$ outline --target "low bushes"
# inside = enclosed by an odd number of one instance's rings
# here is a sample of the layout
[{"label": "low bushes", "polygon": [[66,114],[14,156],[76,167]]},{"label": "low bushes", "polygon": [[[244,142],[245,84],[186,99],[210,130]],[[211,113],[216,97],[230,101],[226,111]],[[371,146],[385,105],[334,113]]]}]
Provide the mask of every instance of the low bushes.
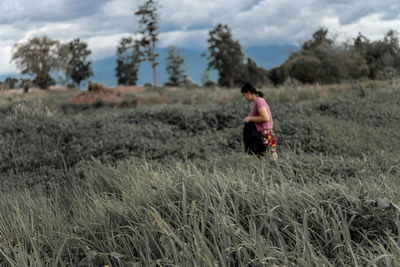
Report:
[{"label": "low bushes", "polygon": [[9,266],[44,265],[92,265],[96,266],[159,265],[305,265],[309,264],[333,266],[399,265],[398,234],[400,197],[399,193],[399,121],[396,103],[400,103],[400,92],[394,90],[372,90],[360,95],[353,92],[323,100],[310,100],[297,103],[271,101],[270,105],[278,138],[279,162],[262,161],[243,153],[242,141],[243,119],[249,112],[251,106],[243,100],[222,104],[183,105],[178,103],[145,108],[88,107],[64,106],[47,112],[45,106],[26,104],[26,108],[11,107],[0,110],[0,169],[1,189],[0,206],[2,213],[0,220],[0,265]]}]

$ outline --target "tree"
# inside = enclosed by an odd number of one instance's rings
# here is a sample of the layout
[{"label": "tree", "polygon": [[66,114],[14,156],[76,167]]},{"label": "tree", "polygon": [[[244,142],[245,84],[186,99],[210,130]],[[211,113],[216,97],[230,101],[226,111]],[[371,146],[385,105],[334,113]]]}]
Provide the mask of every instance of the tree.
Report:
[{"label": "tree", "polygon": [[35,37],[25,42],[19,44],[15,44],[13,48],[13,52],[11,61],[14,62],[21,71],[21,74],[35,75],[36,76],[33,82],[41,88],[44,89],[55,83],[54,79],[50,76],[51,72],[56,70],[65,69],[68,52],[68,46],[62,44],[58,41],[45,36]]},{"label": "tree", "polygon": [[285,71],[289,77],[293,78],[301,82],[306,83],[312,83],[317,82],[320,77],[319,73],[321,68],[321,63],[319,59],[315,57],[311,54],[305,55],[307,54],[303,54],[292,58],[285,63]]},{"label": "tree", "polygon": [[250,81],[253,85],[258,86],[262,86],[266,84],[270,83],[270,79],[268,77],[268,71],[263,68],[258,66],[251,58],[247,58],[247,63],[243,65],[240,72],[239,73],[235,78],[235,83],[238,84],[243,84]]},{"label": "tree", "polygon": [[302,47],[303,50],[312,50],[317,48],[318,46],[323,45],[331,46],[334,44],[334,40],[327,37],[328,31],[326,28],[322,28],[322,27],[314,33],[313,34],[312,39],[311,39],[303,44]]},{"label": "tree", "polygon": [[184,74],[186,71],[184,64],[185,61],[180,52],[177,48],[173,46],[169,46],[168,49],[168,54],[166,58],[167,66],[166,65],[166,70],[169,75],[169,80],[168,84],[174,86],[179,86],[185,81],[186,75]]},{"label": "tree", "polygon": [[140,63],[141,63],[143,59],[143,55],[140,49],[140,43],[136,41],[131,37],[126,38],[122,38],[118,47],[117,48],[117,67],[115,68],[116,72],[116,76],[118,77],[118,85],[136,85],[138,78],[138,72],[140,67]]},{"label": "tree", "polygon": [[208,64],[208,68],[211,69],[211,68],[216,69],[219,73],[219,78],[218,82],[221,86],[225,86],[232,87],[234,84],[235,78],[240,72],[241,68],[243,68],[244,62],[243,64],[244,56],[241,46],[239,42],[233,39],[230,28],[226,25],[218,24],[215,29],[211,30],[209,33],[210,36],[208,40],[209,45],[208,49],[209,49],[210,54],[208,58],[210,60]]},{"label": "tree", "polygon": [[156,58],[160,55],[156,51],[156,44],[158,40],[158,32],[159,22],[158,5],[155,1],[151,0],[147,0],[143,5],[138,7],[140,8],[134,14],[140,17],[139,21],[141,30],[139,32],[142,36],[140,43],[144,49],[146,54],[146,57],[152,67],[153,73],[154,87],[157,88],[157,79],[156,68],[159,63]]},{"label": "tree", "polygon": [[16,89],[18,85],[19,81],[17,78],[15,78],[7,77],[4,82],[7,85],[8,89]]},{"label": "tree", "polygon": [[353,50],[357,52],[364,57],[366,56],[370,42],[365,36],[360,33],[359,33],[357,37],[354,39]]},{"label": "tree", "polygon": [[206,68],[203,72],[202,76],[201,77],[201,81],[200,79],[201,86],[206,87],[215,87],[217,84],[211,79],[210,70]]},{"label": "tree", "polygon": [[93,73],[91,67],[91,62],[87,60],[87,59],[91,52],[88,48],[87,43],[81,42],[79,38],[76,38],[68,43],[68,47],[69,51],[68,58],[66,73],[78,87],[79,89],[81,81],[88,79]]},{"label": "tree", "polygon": [[373,79],[379,78],[379,73],[385,70],[391,70],[400,71],[400,48],[398,34],[395,30],[389,30],[386,34],[383,40],[380,40],[369,43],[367,43],[367,50],[365,56],[367,62],[370,70],[369,77]]},{"label": "tree", "polygon": [[285,63],[283,63],[283,64],[277,67],[271,68],[273,69],[268,70],[268,76],[269,80],[274,84],[272,85],[276,86],[284,83],[287,77],[287,75],[285,72]]},{"label": "tree", "polygon": [[[316,82],[323,83],[335,83],[350,79],[359,79],[368,75],[369,70],[366,62],[362,54],[367,51],[368,45],[363,36],[359,35],[356,46],[350,46],[345,44],[341,46],[335,45],[334,39],[328,38],[328,29],[321,28],[313,34],[311,39],[305,42],[300,50],[292,54],[286,62],[279,67],[280,71],[270,72],[270,77],[275,84],[284,82],[289,77],[294,78],[303,83],[312,83]],[[278,72],[281,76],[277,76]]]}]

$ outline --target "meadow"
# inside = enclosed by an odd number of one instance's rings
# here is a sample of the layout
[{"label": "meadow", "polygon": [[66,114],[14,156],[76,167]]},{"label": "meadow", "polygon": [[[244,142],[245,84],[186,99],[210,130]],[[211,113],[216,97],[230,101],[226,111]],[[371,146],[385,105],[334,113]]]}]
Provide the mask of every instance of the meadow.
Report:
[{"label": "meadow", "polygon": [[325,86],[300,86],[269,88],[263,90],[271,109],[278,138],[279,160],[275,162],[244,154],[242,140],[243,120],[252,106],[243,99],[238,89],[148,90],[142,96],[142,105],[119,108],[103,102],[76,105],[62,101],[75,93],[38,98],[20,97],[1,100],[0,113],[0,266],[350,266],[400,266],[400,180],[400,80],[388,82],[358,82]]}]

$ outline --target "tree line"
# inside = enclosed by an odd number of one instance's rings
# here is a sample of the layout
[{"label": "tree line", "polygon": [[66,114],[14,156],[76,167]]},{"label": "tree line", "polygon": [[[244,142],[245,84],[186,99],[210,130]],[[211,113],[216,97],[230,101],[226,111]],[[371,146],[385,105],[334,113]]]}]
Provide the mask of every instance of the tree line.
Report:
[{"label": "tree line", "polygon": [[[55,84],[55,80],[51,75],[52,72],[61,70],[65,71],[66,76],[71,79],[78,88],[81,82],[93,75],[91,67],[91,62],[87,59],[91,52],[86,43],[77,38],[65,44],[57,40],[54,40],[46,36],[39,36],[28,40],[28,41],[14,45],[12,57],[11,61],[15,63],[21,74],[35,76],[30,85],[35,85],[44,89]],[[17,83],[16,79],[10,79],[14,84],[8,86],[12,88]]]},{"label": "tree line", "polygon": [[288,59],[278,67],[274,68],[269,71],[269,77],[273,84],[279,84],[283,83],[289,78],[297,80],[303,83],[335,83],[348,80],[369,79],[377,79],[384,80],[398,78],[400,70],[400,49],[398,33],[393,30],[389,30],[384,36],[383,40],[371,41],[360,33],[353,39],[351,43],[337,44],[333,38],[329,38],[327,29],[321,28],[313,34],[311,39],[303,43],[299,51],[292,53]]},{"label": "tree line", "polygon": [[[215,28],[209,31],[208,46],[208,53],[201,55],[207,58],[208,62],[206,72],[213,69],[218,71],[218,85],[226,87],[232,87],[249,81],[258,86],[270,84],[277,85],[284,83],[289,80],[295,80],[302,83],[330,83],[367,78],[372,79],[391,79],[399,76],[400,68],[400,49],[398,33],[393,30],[389,30],[382,40],[370,41],[360,33],[351,43],[337,44],[334,38],[329,38],[327,29],[321,28],[314,33],[311,39],[303,43],[298,51],[292,53],[287,60],[277,67],[267,70],[257,65],[253,59],[246,57],[239,42],[233,38],[230,26],[223,24],[218,24]],[[12,60],[23,74],[34,76],[32,83],[41,88],[46,88],[56,83],[51,73],[55,71],[65,71],[67,79],[71,80],[76,87],[80,87],[81,82],[91,77],[93,73],[89,57],[91,53],[87,43],[77,38],[65,44],[45,36],[40,36],[15,45],[13,51]],[[157,52],[159,21],[159,4],[152,0],[148,0],[133,14],[139,18],[139,31],[135,34],[141,38],[129,36],[121,39],[116,50],[117,57],[115,70],[119,85],[136,85],[140,66],[143,61],[148,61],[152,67],[153,75],[153,86],[157,89],[157,68],[160,56]],[[186,74],[185,61],[179,49],[170,45],[166,59],[166,70],[170,78],[165,85],[180,86],[187,84],[190,80]],[[214,85],[207,75],[203,79],[203,85]],[[18,83],[14,80],[9,80],[14,85]],[[24,80],[24,86],[28,87],[28,82]]]}]

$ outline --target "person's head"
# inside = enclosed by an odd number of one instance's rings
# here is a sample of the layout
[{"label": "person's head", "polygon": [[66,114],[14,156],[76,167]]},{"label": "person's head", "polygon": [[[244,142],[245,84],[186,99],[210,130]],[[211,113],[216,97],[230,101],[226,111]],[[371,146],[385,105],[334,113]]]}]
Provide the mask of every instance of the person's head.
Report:
[{"label": "person's head", "polygon": [[241,89],[241,92],[243,96],[244,96],[246,100],[250,102],[255,100],[258,96],[263,97],[263,93],[259,91],[256,90],[254,86],[249,83],[245,83]]}]

